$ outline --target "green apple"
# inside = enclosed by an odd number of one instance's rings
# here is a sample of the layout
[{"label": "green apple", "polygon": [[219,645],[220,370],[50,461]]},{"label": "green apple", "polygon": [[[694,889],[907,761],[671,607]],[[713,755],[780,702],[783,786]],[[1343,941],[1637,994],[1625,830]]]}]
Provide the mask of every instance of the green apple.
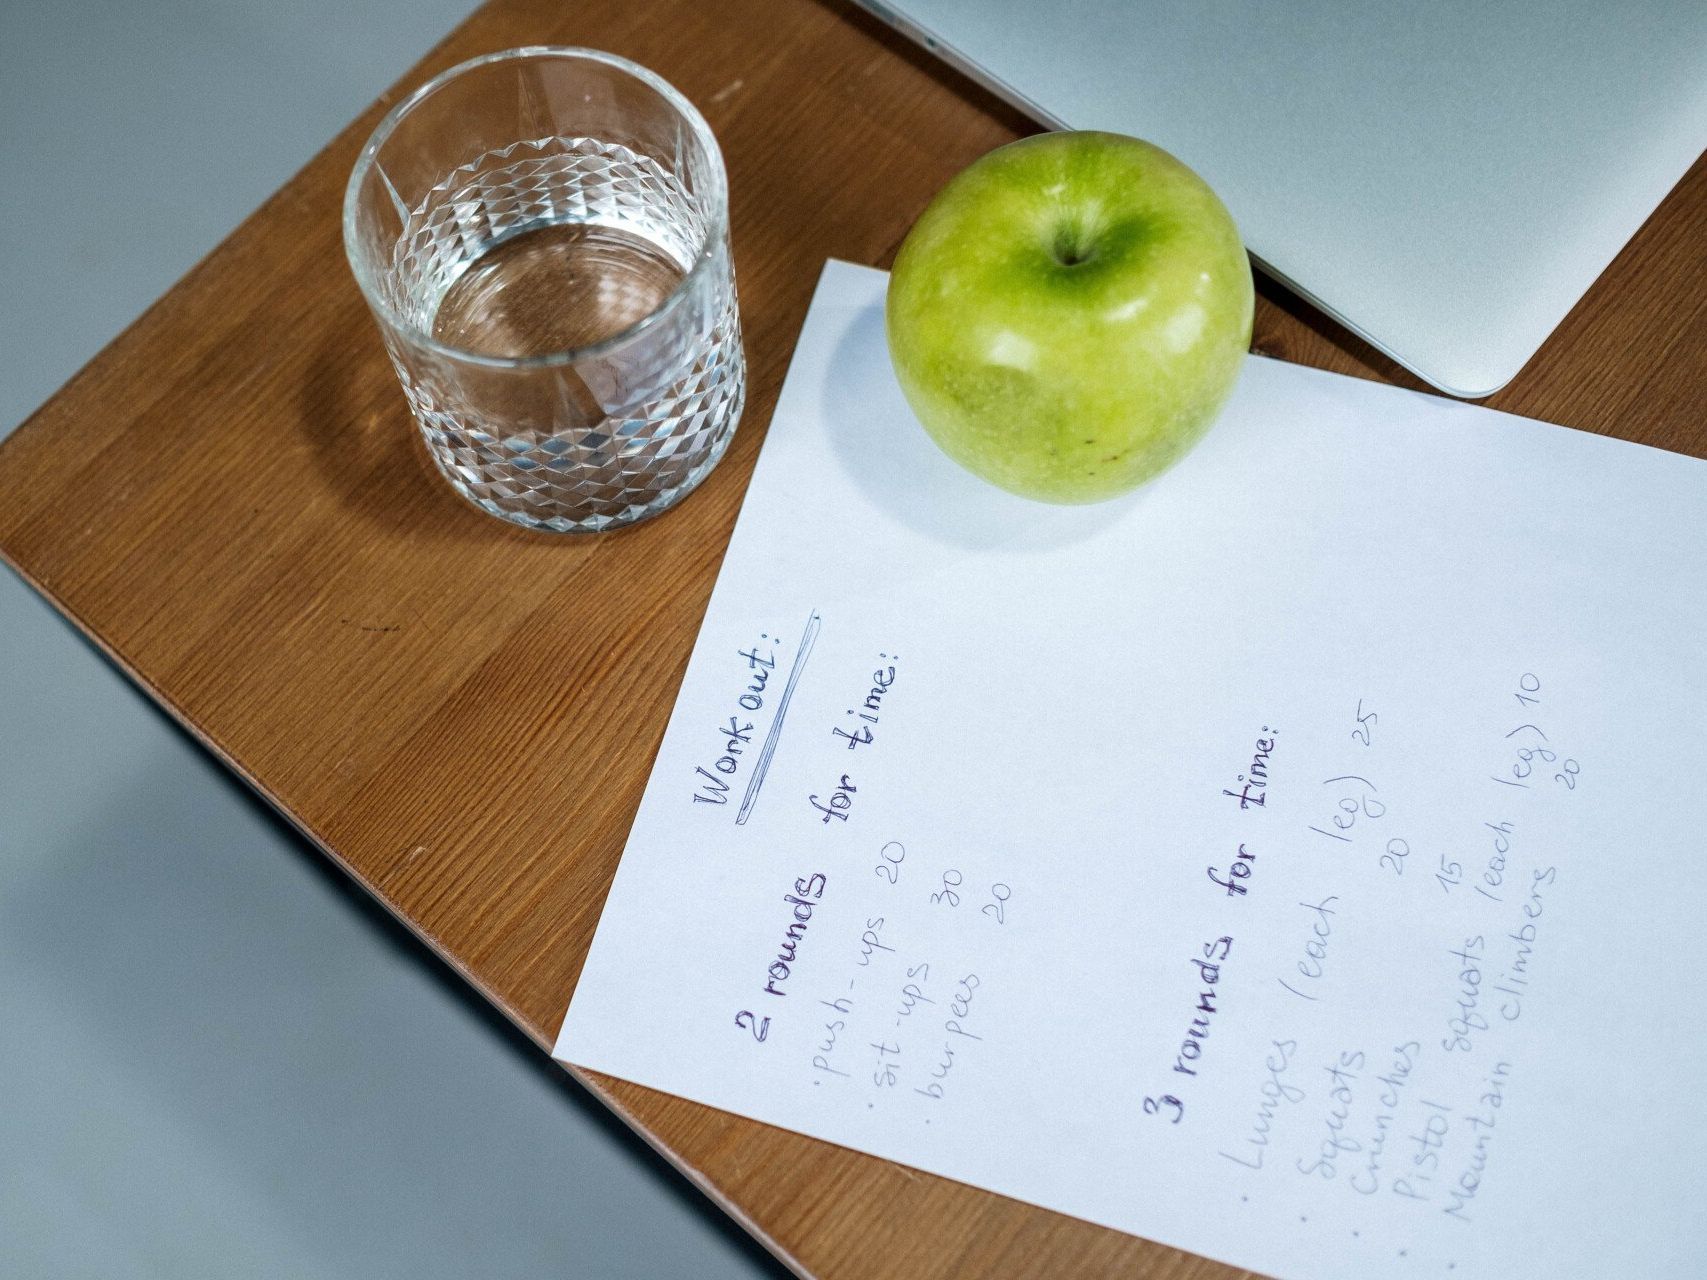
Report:
[{"label": "green apple", "polygon": [[1204,181],[1165,151],[1135,138],[1103,132],[1057,132],[1024,139],[985,155],[950,182],[919,218],[899,251],[887,293],[886,322],[890,354],[902,389],[921,423],[945,453],[981,477],[1021,496],[1062,503],[1096,502],[1131,490],[1179,460],[1209,428],[1235,383],[1252,333],[1253,287],[1248,261],[1230,214]]}]

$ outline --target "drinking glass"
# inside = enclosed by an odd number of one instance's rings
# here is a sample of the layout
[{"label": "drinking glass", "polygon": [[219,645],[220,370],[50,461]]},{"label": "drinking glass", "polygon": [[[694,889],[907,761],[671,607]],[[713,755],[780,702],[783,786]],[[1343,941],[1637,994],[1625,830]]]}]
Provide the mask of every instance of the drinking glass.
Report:
[{"label": "drinking glass", "polygon": [[371,309],[431,456],[455,490],[492,515],[536,529],[579,533],[615,528],[658,514],[691,492],[721,459],[745,403],[745,368],[729,244],[726,176],[718,146],[700,113],[662,78],[624,58],[583,48],[531,47],[479,57],[437,76],[389,113],[363,149],[346,191],[343,228],[349,263]]}]

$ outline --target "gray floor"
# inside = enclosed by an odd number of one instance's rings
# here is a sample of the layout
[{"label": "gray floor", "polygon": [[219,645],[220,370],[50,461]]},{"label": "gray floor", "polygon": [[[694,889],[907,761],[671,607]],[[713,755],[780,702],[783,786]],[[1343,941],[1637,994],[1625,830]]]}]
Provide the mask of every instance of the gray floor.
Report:
[{"label": "gray floor", "polygon": [[[13,576],[0,570],[0,1277],[342,1277],[745,1276],[781,1274],[709,1205],[477,1001],[184,737]],[[462,16],[465,0],[332,0],[0,3],[0,436],[12,428]]]}]

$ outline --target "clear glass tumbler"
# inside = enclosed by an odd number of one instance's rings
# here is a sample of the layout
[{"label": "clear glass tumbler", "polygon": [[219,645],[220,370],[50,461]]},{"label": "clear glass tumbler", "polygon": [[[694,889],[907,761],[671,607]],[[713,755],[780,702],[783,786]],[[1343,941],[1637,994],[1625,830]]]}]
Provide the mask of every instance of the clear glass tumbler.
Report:
[{"label": "clear glass tumbler", "polygon": [[726,176],[718,147],[700,112],[660,77],[621,57],[585,49],[534,47],[488,55],[443,72],[390,112],[369,140],[351,176],[344,206],[344,240],[350,264],[374,315],[430,453],[455,490],[492,515],[537,529],[576,533],[614,528],[660,513],[690,492],[718,463],[745,403],[745,368],[729,244]]}]

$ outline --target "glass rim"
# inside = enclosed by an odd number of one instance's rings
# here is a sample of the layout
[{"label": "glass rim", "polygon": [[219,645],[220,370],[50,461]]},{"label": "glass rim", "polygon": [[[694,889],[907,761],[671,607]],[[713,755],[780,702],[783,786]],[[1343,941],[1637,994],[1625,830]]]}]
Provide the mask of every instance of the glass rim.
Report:
[{"label": "glass rim", "polygon": [[[622,346],[672,313],[704,275],[728,229],[728,195],[725,163],[714,135],[701,113],[681,92],[655,72],[623,56],[585,47],[539,45],[517,47],[473,57],[436,74],[401,100],[382,118],[360,152],[346,185],[342,214],[342,235],[347,261],[366,302],[383,322],[423,348],[458,361],[498,369],[562,367]],[[527,356],[493,356],[445,343],[404,315],[377,289],[376,273],[360,259],[356,228],[361,189],[377,162],[378,153],[408,114],[449,82],[469,72],[498,63],[548,59],[600,63],[627,74],[653,90],[684,119],[709,158],[712,180],[705,194],[709,207],[703,236],[696,257],[666,298],[639,320],[593,343]]]}]

